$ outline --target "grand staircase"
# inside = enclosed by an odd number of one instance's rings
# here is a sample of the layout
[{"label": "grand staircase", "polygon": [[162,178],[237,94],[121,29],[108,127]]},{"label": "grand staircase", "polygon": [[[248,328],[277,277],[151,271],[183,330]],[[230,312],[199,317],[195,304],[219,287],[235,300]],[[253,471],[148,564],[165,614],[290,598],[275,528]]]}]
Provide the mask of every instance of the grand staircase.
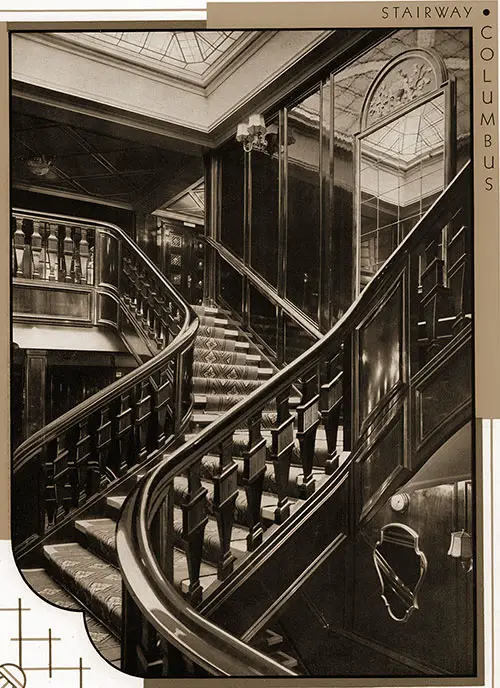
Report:
[{"label": "grand staircase", "polygon": [[[122,620],[122,586],[115,540],[117,522],[127,494],[120,490],[107,498],[101,514],[74,520],[72,535],[64,541],[43,546],[43,568],[24,568],[22,572],[26,580],[40,596],[63,608],[84,610],[89,635],[102,656],[116,666],[120,666],[120,636]],[[194,406],[191,423],[185,436],[187,441],[271,377],[277,370],[245,333],[232,322],[227,313],[208,307],[194,307],[200,321],[194,348],[193,379]],[[218,456],[207,455],[202,462],[202,484],[207,490],[209,519],[205,529],[200,577],[204,600],[218,587],[217,566],[220,556],[218,525],[213,509],[214,479],[217,474]],[[247,556],[248,524],[248,502],[245,497],[243,453],[248,443],[247,434],[243,429],[234,436],[233,453],[237,468],[238,495],[235,506],[230,550],[236,559],[236,565]],[[175,585],[185,593],[189,583],[188,563],[183,549],[182,530],[182,505],[188,489],[187,478],[179,476],[175,482],[174,530],[176,547],[174,557]],[[297,670],[298,662],[280,634],[268,628],[255,639],[254,645],[287,668]],[[265,538],[276,529],[274,514],[277,498],[277,490],[274,465],[267,461],[261,505],[261,520]],[[292,511],[300,506],[300,481],[302,473],[297,442],[288,480],[288,495]],[[318,436],[316,468],[313,473],[319,482],[324,478],[322,464],[327,456],[326,440]],[[263,415],[263,435],[270,443],[270,427],[276,420],[276,409],[270,406]],[[159,460],[169,457],[167,452]],[[144,474],[138,472],[137,480]]]},{"label": "grand staircase", "polygon": [[[27,439],[13,454],[14,554],[27,580],[42,597],[62,606],[84,610],[89,631],[102,655],[122,670],[141,677],[260,676],[295,675],[315,671],[294,631],[311,632],[299,604],[297,623],[287,625],[281,614],[289,600],[302,600],[305,584],[316,574],[321,595],[331,580],[320,576],[324,562],[346,572],[343,584],[329,591],[343,600],[361,599],[352,560],[364,531],[384,506],[472,417],[470,262],[470,211],[466,191],[470,186],[470,167],[466,165],[332,329],[279,371],[224,311],[197,307],[200,326],[191,309],[123,232],[114,226],[93,226],[97,247],[109,231],[122,246],[119,280],[113,262],[103,265],[108,273],[92,283],[89,270],[72,271],[68,252],[64,281],[75,280],[73,290],[95,296],[100,310],[94,326],[113,315],[108,303],[117,304],[117,327],[131,347],[141,339],[147,346],[143,365]],[[22,265],[42,250],[35,229],[27,252],[26,220],[36,228],[39,216],[16,214],[16,290],[38,289],[39,272],[28,278]],[[334,628],[325,620],[325,656],[331,656],[337,634],[349,634],[349,619],[342,617]],[[86,255],[72,219],[64,219],[65,237],[76,244],[71,255]],[[407,586],[390,567],[390,581],[406,600]],[[447,285],[443,283],[442,233],[447,230]]]}]

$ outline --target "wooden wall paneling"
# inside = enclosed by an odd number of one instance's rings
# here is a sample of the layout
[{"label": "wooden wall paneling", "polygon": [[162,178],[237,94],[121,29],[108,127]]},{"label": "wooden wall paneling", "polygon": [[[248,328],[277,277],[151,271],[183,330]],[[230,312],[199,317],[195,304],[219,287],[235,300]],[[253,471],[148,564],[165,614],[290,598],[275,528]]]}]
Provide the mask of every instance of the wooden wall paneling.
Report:
[{"label": "wooden wall paneling", "polygon": [[[464,639],[468,630],[464,625],[466,617],[467,598],[464,594],[464,587],[467,576],[458,562],[447,555],[451,533],[456,528],[459,492],[454,484],[444,484],[409,493],[410,499],[408,510],[403,513],[394,513],[387,503],[365,528],[356,541],[356,567],[354,589],[355,613],[353,629],[356,633],[406,657],[414,659],[427,665],[430,672],[459,674],[472,672],[471,660],[464,651]],[[419,607],[405,624],[399,623],[391,619],[380,596],[380,586],[373,562],[372,552],[379,535],[380,527],[391,522],[405,523],[419,534],[419,546],[427,558],[428,570],[418,596]]]}]

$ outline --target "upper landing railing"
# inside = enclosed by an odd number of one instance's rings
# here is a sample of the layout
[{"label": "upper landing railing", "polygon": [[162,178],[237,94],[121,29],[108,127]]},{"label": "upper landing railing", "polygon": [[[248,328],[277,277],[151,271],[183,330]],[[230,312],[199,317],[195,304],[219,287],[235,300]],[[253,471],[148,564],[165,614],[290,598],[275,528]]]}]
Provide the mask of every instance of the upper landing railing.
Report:
[{"label": "upper landing railing", "polygon": [[14,322],[37,318],[52,324],[81,326],[81,335],[85,336],[85,326],[102,325],[118,331],[140,364],[137,368],[27,438],[14,452],[12,486],[12,537],[17,555],[25,553],[56,527],[65,523],[74,512],[89,507],[110,484],[123,478],[132,467],[158,455],[186,427],[192,408],[191,380],[192,374],[192,349],[199,321],[190,307],[136,244],[117,226],[102,222],[14,209],[12,213],[12,284]]}]

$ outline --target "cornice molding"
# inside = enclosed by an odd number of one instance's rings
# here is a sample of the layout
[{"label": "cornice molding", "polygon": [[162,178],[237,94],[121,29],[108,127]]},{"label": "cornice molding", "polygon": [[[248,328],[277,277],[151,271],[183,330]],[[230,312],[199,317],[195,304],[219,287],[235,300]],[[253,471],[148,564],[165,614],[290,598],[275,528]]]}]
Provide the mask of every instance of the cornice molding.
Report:
[{"label": "cornice molding", "polygon": [[41,104],[129,127],[155,134],[168,138],[184,141],[205,148],[211,148],[213,144],[208,133],[170,122],[166,122],[140,113],[131,112],[116,106],[100,104],[83,97],[69,94],[63,94],[45,86],[39,86],[26,82],[16,81],[11,82],[12,86],[11,91],[12,96],[26,100],[37,102]]}]

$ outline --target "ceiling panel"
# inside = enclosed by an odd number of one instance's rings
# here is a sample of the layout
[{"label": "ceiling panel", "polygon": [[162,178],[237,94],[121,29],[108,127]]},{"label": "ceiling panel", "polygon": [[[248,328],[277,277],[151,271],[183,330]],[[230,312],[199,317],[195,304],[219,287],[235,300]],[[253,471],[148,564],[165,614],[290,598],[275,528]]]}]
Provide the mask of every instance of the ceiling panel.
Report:
[{"label": "ceiling panel", "polygon": [[[186,154],[119,137],[115,137],[72,124],[32,116],[12,110],[12,133],[13,185],[27,186],[38,191],[49,190],[75,194],[106,202],[117,202],[134,207],[142,198],[160,185],[164,185],[166,179],[174,179],[193,158]],[[48,175],[40,176],[33,174],[27,166],[27,159],[43,155],[54,160]]]}]

